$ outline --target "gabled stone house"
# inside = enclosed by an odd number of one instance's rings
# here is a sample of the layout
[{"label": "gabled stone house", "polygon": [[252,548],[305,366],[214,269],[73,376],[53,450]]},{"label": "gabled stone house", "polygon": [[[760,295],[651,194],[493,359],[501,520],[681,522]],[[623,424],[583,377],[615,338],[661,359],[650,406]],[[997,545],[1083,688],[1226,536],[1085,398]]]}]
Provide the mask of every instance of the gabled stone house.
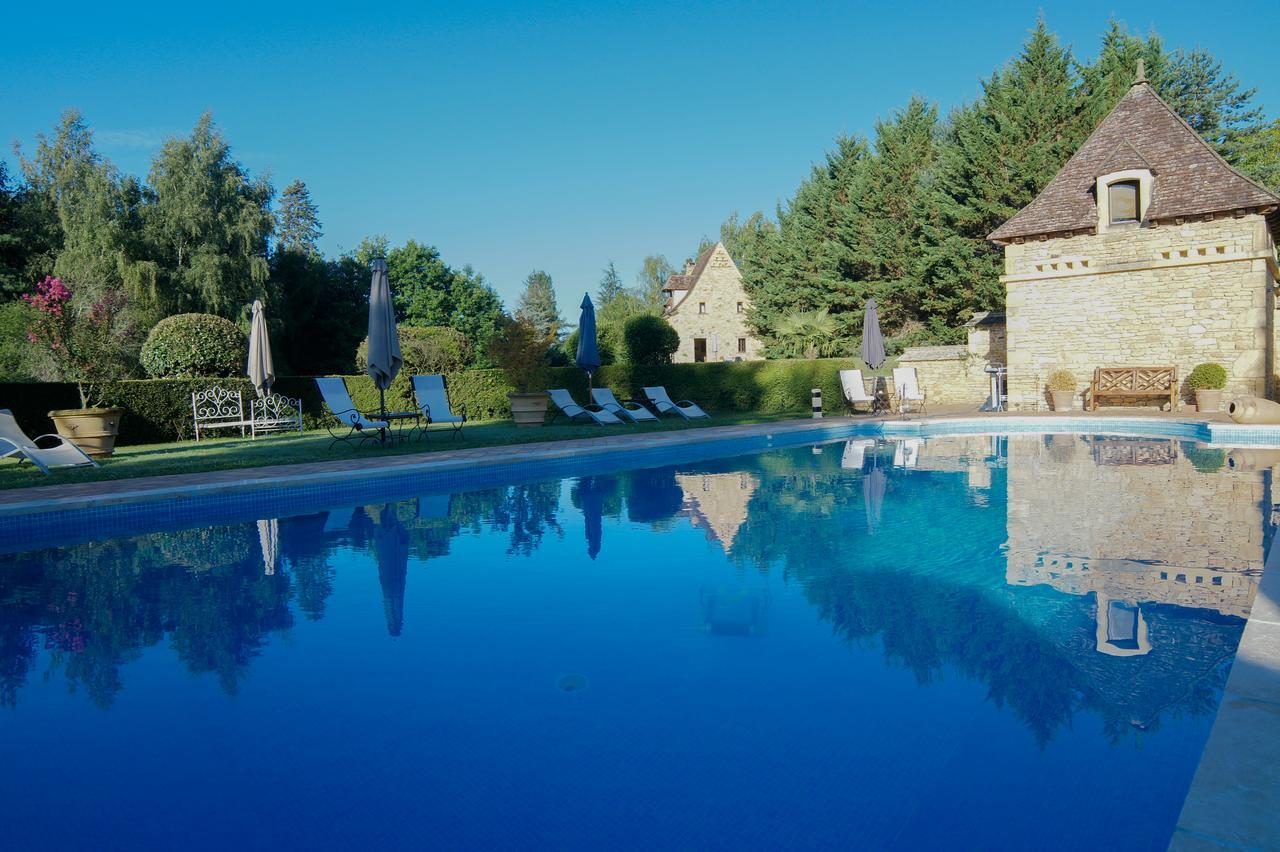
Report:
[{"label": "gabled stone house", "polygon": [[1013,408],[1041,408],[1048,375],[1059,368],[1074,372],[1083,390],[1097,366],[1176,365],[1181,382],[1199,362],[1218,362],[1228,370],[1228,395],[1274,395],[1276,242],[1280,235],[1280,197],[1238,173],[1156,94],[1139,69],[1138,80],[1037,198],[988,237],[1004,247],[1009,405]]},{"label": "gabled stone house", "polygon": [[757,360],[763,358],[761,342],[750,332],[745,315],[751,303],[743,287],[741,273],[722,243],[718,242],[687,263],[681,273],[670,276],[662,292],[667,299],[664,315],[679,334],[681,344],[674,357],[676,363],[715,361]]}]

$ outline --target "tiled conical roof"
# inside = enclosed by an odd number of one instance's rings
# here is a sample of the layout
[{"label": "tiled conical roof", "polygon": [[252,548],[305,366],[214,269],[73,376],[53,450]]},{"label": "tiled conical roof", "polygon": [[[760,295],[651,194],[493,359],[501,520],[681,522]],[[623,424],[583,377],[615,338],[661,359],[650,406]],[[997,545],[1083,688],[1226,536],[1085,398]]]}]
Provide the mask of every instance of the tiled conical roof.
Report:
[{"label": "tiled conical roof", "polygon": [[[992,241],[1007,243],[1014,239],[1066,232],[1095,232],[1097,224],[1095,189],[1097,176],[1132,168],[1148,168],[1156,175],[1146,221],[1160,221],[1233,211],[1273,212],[1280,207],[1280,198],[1235,170],[1158,96],[1146,80],[1138,80],[1062,169],[1031,203],[988,236]],[[1272,216],[1273,225],[1280,221]]]}]

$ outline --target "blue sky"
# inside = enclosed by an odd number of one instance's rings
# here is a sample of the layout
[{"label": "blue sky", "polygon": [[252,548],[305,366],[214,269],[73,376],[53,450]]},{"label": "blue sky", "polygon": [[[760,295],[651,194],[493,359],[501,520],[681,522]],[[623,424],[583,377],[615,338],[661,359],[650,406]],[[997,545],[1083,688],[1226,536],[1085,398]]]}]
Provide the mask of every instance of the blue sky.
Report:
[{"label": "blue sky", "polygon": [[240,160],[254,173],[269,172],[278,188],[295,178],[306,180],[322,213],[325,251],[336,254],[370,233],[434,243],[452,265],[472,264],[512,303],[527,272],[540,267],[552,273],[564,309],[599,282],[601,268],[612,259],[630,284],[644,255],[660,251],[678,263],[732,211],[774,210],[840,133],[869,133],[875,121],[919,92],[947,108],[975,97],[979,81],[1017,52],[1040,9],[1062,39],[1090,58],[1110,16],[1138,31],[1157,30],[1169,46],[1205,46],[1251,87],[1270,116],[1280,115],[1280,84],[1271,70],[1280,17],[1257,14],[1247,29],[1191,3],[734,3],[684,2],[371,4],[329,10],[318,4],[58,4],[23,4],[0,13],[7,36],[0,47],[0,140],[28,145],[68,107],[79,107],[97,132],[100,150],[124,171],[145,175],[151,155],[166,137],[189,131],[203,110],[211,110]]}]

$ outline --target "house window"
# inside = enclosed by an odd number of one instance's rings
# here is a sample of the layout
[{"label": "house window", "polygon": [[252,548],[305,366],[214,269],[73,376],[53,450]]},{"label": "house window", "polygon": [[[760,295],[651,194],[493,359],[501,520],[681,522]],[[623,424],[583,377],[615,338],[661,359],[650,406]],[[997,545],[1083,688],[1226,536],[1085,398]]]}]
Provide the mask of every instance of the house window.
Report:
[{"label": "house window", "polygon": [[706,302],[699,302],[698,307],[698,314],[707,314],[706,307]]},{"label": "house window", "polygon": [[737,351],[740,353],[745,353],[747,350],[747,339],[744,337],[739,337],[737,341]]},{"label": "house window", "polygon": [[744,313],[744,302],[737,302],[736,307],[736,313],[740,314]]},{"label": "house window", "polygon": [[1134,223],[1139,221],[1140,200],[1139,195],[1139,181],[1119,181],[1109,184],[1107,188],[1110,224]]}]

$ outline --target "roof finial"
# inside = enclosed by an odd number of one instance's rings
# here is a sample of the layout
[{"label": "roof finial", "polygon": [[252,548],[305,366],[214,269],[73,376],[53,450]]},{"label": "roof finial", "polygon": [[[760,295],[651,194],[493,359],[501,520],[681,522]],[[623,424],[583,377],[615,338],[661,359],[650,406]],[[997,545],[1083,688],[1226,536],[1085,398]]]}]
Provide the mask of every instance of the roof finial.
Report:
[{"label": "roof finial", "polygon": [[1136,85],[1148,82],[1145,73],[1145,63],[1143,58],[1138,58],[1137,63],[1136,76],[1133,85]]}]

